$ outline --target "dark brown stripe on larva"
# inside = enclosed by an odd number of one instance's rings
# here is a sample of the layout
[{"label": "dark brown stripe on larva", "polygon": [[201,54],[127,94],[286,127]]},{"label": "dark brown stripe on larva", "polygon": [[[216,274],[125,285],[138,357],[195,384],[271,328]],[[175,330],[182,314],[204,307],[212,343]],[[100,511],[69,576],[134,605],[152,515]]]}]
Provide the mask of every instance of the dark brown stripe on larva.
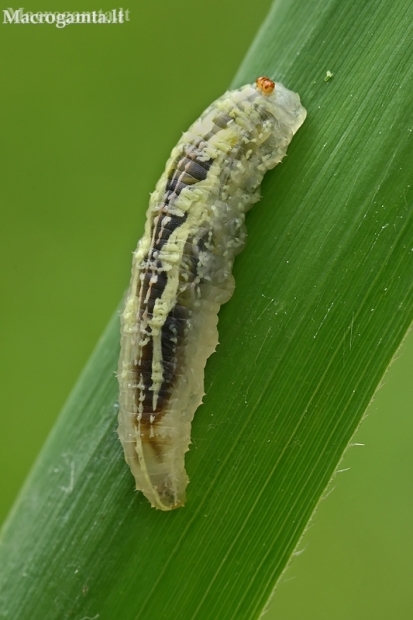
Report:
[{"label": "dark brown stripe on larva", "polygon": [[[135,382],[137,386],[135,395],[137,406],[142,405],[143,409],[139,422],[148,429],[151,425],[156,425],[163,413],[171,395],[176,377],[176,373],[181,365],[182,357],[179,353],[183,351],[183,347],[185,343],[185,330],[189,312],[187,308],[178,304],[170,312],[162,328],[162,362],[164,378],[158,394],[157,405],[153,409],[153,387],[152,376],[153,342],[151,336],[148,343],[142,350],[142,358],[135,368]],[[143,382],[143,389],[138,386]]]},{"label": "dark brown stripe on larva", "polygon": [[198,181],[201,181],[205,179],[212,162],[210,160],[202,162],[191,159],[187,157],[181,158],[178,163],[178,169],[185,172],[190,175]]},{"label": "dark brown stripe on larva", "polygon": [[165,208],[166,214],[159,218],[153,233],[153,240],[152,257],[154,251],[159,251],[169,239],[172,233],[184,223],[187,218],[187,214],[182,215],[184,216],[172,215]]},{"label": "dark brown stripe on larva", "polygon": [[[159,214],[154,220],[155,224],[152,233],[153,243],[150,254],[144,261],[144,274],[141,278],[137,293],[141,300],[139,315],[147,319],[153,316],[156,300],[161,298],[167,284],[167,273],[161,270],[161,263],[156,260],[157,253],[164,247],[173,232],[186,221],[187,215],[179,216],[171,213],[170,208],[183,189],[187,187],[191,189],[196,183],[206,179],[212,160],[203,162],[198,160],[192,150],[189,157],[179,158],[167,179],[165,190],[165,202],[159,206]],[[140,423],[145,426],[155,424],[160,418],[167,404],[176,380],[176,372],[182,364],[178,352],[183,349],[186,323],[188,316],[188,309],[178,303],[170,312],[162,328],[161,344],[162,354],[163,380],[157,396],[155,410],[153,406],[153,384],[152,380],[153,348],[152,337],[149,337],[149,343],[142,349],[142,359],[135,367],[135,382],[136,386],[135,402],[142,407]],[[197,258],[191,254],[189,258],[190,262],[185,271],[189,275],[196,273]],[[143,388],[137,386],[143,383]]]},{"label": "dark brown stripe on larva", "polygon": [[223,113],[222,113],[213,119],[214,124],[218,126],[217,127],[221,129],[225,129],[230,121],[234,121],[230,115]]}]

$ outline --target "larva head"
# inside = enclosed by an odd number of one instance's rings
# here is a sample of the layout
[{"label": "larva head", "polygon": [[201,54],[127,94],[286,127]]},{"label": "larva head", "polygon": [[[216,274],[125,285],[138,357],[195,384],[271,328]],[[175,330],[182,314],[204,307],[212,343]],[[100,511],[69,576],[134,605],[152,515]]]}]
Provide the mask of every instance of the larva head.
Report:
[{"label": "larva head", "polygon": [[263,76],[256,78],[256,84],[257,90],[261,91],[262,94],[267,96],[272,94],[275,88],[275,83],[267,77]]},{"label": "larva head", "polygon": [[255,89],[260,101],[273,116],[277,120],[277,124],[281,123],[290,129],[294,134],[302,124],[306,116],[306,112],[301,104],[298,94],[285,88],[280,82],[275,83],[267,77],[258,77],[255,84]]}]

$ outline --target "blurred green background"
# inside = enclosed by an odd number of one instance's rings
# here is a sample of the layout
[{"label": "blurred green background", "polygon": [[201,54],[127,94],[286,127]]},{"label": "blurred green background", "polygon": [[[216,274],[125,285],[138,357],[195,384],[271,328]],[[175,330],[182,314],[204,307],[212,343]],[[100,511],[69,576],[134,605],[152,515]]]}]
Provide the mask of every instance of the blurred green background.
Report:
[{"label": "blurred green background", "polygon": [[[206,3],[160,1],[125,7],[131,9],[131,21],[122,25],[78,25],[59,29],[51,25],[0,25],[1,106],[1,283],[2,381],[0,417],[0,520],[4,519],[57,414],[129,281],[131,254],[140,235],[147,201],[173,144],[196,116],[227,88],[270,5],[270,1],[210,0]],[[298,550],[306,550],[287,570],[271,603],[268,618],[327,620],[413,618],[411,521],[413,513],[412,387],[413,333],[406,341],[401,357],[394,363],[354,441],[367,444],[348,451],[341,467],[350,469],[333,480],[334,492],[321,504]],[[25,5],[25,11],[75,11],[110,10],[114,6],[42,1]]]}]

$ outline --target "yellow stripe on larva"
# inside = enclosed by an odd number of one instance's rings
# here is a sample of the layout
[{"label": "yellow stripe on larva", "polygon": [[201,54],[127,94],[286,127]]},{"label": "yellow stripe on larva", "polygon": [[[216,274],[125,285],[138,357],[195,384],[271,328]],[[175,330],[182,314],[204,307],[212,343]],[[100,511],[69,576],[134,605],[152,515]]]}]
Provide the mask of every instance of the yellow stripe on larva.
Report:
[{"label": "yellow stripe on larva", "polygon": [[226,93],[209,107],[182,137],[173,150],[150,201],[144,235],[134,253],[131,282],[121,319],[121,352],[118,371],[120,391],[119,435],[127,461],[135,478],[137,490],[141,490],[155,508],[168,511],[183,505],[188,481],[184,464],[184,456],[189,447],[191,422],[204,394],[204,368],[207,360],[218,344],[218,308],[231,297],[234,287],[232,268],[234,257],[242,249],[246,235],[244,225],[245,213],[259,198],[259,187],[265,172],[281,161],[294,134],[304,121],[306,114],[298,95],[262,76],[255,83]]}]

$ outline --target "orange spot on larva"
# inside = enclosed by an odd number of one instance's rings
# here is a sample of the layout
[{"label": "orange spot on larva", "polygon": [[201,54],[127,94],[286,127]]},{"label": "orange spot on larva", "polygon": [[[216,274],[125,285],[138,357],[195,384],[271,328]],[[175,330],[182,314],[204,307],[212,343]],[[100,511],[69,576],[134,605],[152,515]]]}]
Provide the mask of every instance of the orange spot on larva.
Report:
[{"label": "orange spot on larva", "polygon": [[275,87],[275,83],[270,79],[268,77],[262,76],[263,77],[258,77],[256,80],[256,85],[259,90],[265,95],[269,95],[273,92]]}]

